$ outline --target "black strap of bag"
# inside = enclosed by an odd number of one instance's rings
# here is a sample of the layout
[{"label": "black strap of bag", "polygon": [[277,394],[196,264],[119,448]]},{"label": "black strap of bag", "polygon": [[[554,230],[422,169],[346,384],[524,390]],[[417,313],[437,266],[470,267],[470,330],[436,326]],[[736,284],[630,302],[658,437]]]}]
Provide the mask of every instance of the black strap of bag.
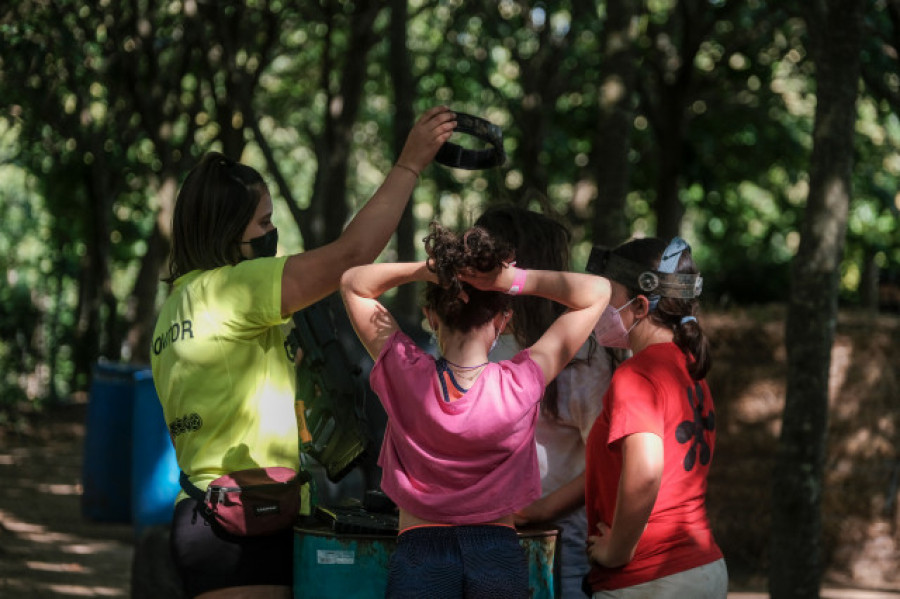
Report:
[{"label": "black strap of bag", "polygon": [[189,497],[201,503],[205,502],[205,493],[191,482],[189,478],[184,471],[180,471],[179,482],[181,487]]},{"label": "black strap of bag", "polygon": [[[206,501],[209,491],[205,492],[192,483],[187,475],[184,471],[180,471],[179,480],[179,484],[188,496],[200,503],[204,503]],[[298,473],[298,480],[301,485],[311,481],[311,475],[305,470],[300,470]]]}]

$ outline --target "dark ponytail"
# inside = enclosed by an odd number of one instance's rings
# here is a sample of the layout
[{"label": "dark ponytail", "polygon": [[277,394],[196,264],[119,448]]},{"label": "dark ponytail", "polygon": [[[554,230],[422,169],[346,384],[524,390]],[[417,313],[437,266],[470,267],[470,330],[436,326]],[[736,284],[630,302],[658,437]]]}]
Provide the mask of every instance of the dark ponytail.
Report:
[{"label": "dark ponytail", "polygon": [[709,341],[703,332],[700,323],[692,313],[678,319],[674,325],[674,334],[673,341],[685,354],[694,357],[688,363],[688,372],[695,381],[704,379],[712,365],[712,360]]}]

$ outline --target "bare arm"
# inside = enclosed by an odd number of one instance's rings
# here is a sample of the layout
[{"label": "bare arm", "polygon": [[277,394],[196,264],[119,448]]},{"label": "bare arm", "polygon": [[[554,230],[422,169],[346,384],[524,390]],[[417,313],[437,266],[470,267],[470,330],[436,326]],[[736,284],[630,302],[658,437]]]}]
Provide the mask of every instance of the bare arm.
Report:
[{"label": "bare arm", "polygon": [[346,271],[341,278],[340,289],[347,313],[359,338],[373,359],[379,355],[385,342],[398,328],[397,322],[389,312],[377,299],[385,292],[400,285],[416,281],[426,281],[437,282],[436,276],[428,270],[424,262],[413,262],[409,263],[389,263],[371,264],[354,267]]},{"label": "bare arm", "polygon": [[587,339],[609,301],[611,290],[608,279],[589,274],[549,271],[539,271],[547,274],[535,279],[536,289],[529,289],[530,275],[525,285],[525,293],[542,296],[569,307],[531,347],[531,358],[542,367],[547,383],[555,378],[564,367],[569,363]]},{"label": "bare arm", "polygon": [[[518,294],[540,296],[562,304],[568,308],[531,347],[531,357],[541,367],[546,383],[551,382],[571,360],[589,335],[609,301],[611,290],[609,281],[605,278],[590,274],[561,271],[527,270],[526,280]],[[461,279],[480,289],[506,292],[513,283],[517,269],[513,267],[504,267],[488,273],[469,272],[460,274]]]},{"label": "bare arm", "polygon": [[282,314],[286,316],[320,299],[337,290],[343,271],[353,266],[372,262],[385,247],[396,227],[417,181],[417,176],[432,160],[440,146],[450,137],[455,126],[455,115],[442,105],[424,113],[414,126],[408,137],[397,163],[388,174],[381,186],[351,221],[338,239],[321,247],[288,257],[282,276]]},{"label": "bare arm", "polygon": [[554,520],[584,505],[585,488],[585,476],[583,472],[554,491],[539,499],[516,513],[516,524],[524,524],[532,522],[546,522]]},{"label": "bare arm", "polygon": [[606,567],[617,567],[626,564],[633,558],[637,545],[649,519],[660,488],[663,466],[663,453],[662,438],[652,433],[635,433],[624,438],[622,442],[622,468],[612,526],[598,522],[598,535],[588,537],[588,553],[592,560]]}]

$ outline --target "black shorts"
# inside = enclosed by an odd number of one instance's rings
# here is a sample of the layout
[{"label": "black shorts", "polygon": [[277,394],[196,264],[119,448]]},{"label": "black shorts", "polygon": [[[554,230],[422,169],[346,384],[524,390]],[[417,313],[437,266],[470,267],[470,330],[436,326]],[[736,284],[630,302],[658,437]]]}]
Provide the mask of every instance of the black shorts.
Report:
[{"label": "black shorts", "polygon": [[524,599],[530,596],[528,563],[515,528],[499,525],[475,525],[471,526],[425,526],[409,529],[399,534],[396,551],[390,559],[386,595],[387,599],[420,599],[426,597],[430,599]]},{"label": "black shorts", "polygon": [[188,596],[192,597],[205,592],[225,588],[250,585],[262,585],[293,586],[293,528],[268,536],[247,537],[235,536],[223,531],[217,524],[208,522],[197,508],[198,501],[188,498],[177,503],[174,513],[171,540],[172,555]]}]

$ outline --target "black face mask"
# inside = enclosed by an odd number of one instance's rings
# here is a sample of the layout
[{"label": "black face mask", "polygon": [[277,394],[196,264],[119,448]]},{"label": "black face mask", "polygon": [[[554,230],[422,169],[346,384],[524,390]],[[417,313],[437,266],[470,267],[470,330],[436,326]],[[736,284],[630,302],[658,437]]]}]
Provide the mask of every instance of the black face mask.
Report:
[{"label": "black face mask", "polygon": [[277,254],[278,234],[277,228],[274,228],[263,235],[241,243],[250,244],[254,254],[254,258],[267,257],[273,257]]}]

